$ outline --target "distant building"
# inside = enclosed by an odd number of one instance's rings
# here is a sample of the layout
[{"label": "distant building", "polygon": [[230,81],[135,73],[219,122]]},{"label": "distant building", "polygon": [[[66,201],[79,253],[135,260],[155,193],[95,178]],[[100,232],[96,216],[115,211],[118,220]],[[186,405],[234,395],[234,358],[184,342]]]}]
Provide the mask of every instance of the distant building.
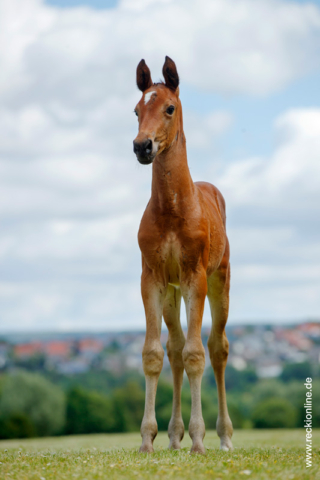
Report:
[{"label": "distant building", "polygon": [[41,342],[33,342],[31,343],[24,343],[15,345],[13,351],[14,355],[20,359],[26,359],[31,357],[37,354],[42,353],[43,349],[43,346]]},{"label": "distant building", "polygon": [[44,343],[43,346],[43,351],[46,355],[48,357],[51,359],[56,359],[65,358],[69,356],[72,348],[73,342],[69,341],[50,341],[52,342]]},{"label": "distant building", "polygon": [[[57,333],[43,340],[39,340],[19,343],[23,337],[19,334],[17,343],[12,345],[6,340],[0,342],[0,368],[14,368],[16,363],[27,361],[38,354],[45,356],[44,369],[55,369],[64,374],[75,374],[84,372],[91,369],[100,369],[107,370],[115,374],[121,374],[130,369],[142,372],[142,351],[146,332],[136,331],[131,332],[111,332],[92,335],[76,333],[73,338],[70,334]],[[299,325],[289,326],[265,325],[254,325],[228,326],[227,333],[230,345],[228,364],[240,371],[248,368],[255,369],[258,376],[263,378],[280,376],[284,363],[297,363],[307,361],[317,365],[320,360],[320,323],[314,322],[308,322]],[[212,368],[207,347],[207,341],[210,331],[210,327],[203,327],[202,337],[206,358],[206,368]],[[160,340],[165,352],[168,337],[168,333],[165,329],[161,334]],[[170,368],[167,355],[164,356],[164,371]]]}]

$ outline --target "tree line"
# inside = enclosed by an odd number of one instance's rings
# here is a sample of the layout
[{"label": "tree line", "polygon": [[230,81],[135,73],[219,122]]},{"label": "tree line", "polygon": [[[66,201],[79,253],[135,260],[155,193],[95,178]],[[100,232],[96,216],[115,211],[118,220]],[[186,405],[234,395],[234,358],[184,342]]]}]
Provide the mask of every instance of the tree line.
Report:
[{"label": "tree line", "polygon": [[[144,377],[136,372],[128,372],[120,377],[101,371],[93,371],[71,377],[60,375],[54,372],[45,376],[38,373],[22,370],[11,373],[4,373],[0,378],[0,439],[73,434],[132,432],[139,430],[144,408]],[[258,379],[254,371],[249,369],[239,372],[229,365],[226,370],[226,382],[229,412],[235,428],[285,428],[302,427],[305,414],[304,406],[305,394],[304,379],[310,375],[310,364],[289,364],[284,370],[279,379]],[[207,429],[214,429],[218,412],[217,394],[213,372],[209,368],[203,377],[202,398],[203,415]],[[156,404],[156,411],[159,430],[167,430],[172,408],[172,382],[167,375],[162,375],[159,382]],[[315,400],[320,398],[320,380],[314,377],[313,384],[313,427],[320,427],[320,403]],[[191,397],[187,379],[185,379],[182,392],[182,414],[186,428],[190,417]]]}]

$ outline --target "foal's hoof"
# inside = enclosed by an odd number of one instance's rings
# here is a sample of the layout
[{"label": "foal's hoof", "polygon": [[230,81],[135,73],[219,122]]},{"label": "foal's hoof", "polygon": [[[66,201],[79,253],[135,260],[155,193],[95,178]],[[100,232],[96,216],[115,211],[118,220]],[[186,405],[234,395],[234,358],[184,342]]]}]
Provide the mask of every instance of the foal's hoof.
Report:
[{"label": "foal's hoof", "polygon": [[173,441],[171,442],[170,440],[169,446],[169,450],[177,450],[181,449],[181,446],[180,441]]},{"label": "foal's hoof", "polygon": [[226,438],[222,439],[221,438],[220,449],[220,450],[225,451],[231,451],[233,450],[233,446],[231,440],[232,439]]},{"label": "foal's hoof", "polygon": [[204,455],[206,454],[206,450],[203,444],[198,443],[193,445],[190,451],[191,454],[200,454]]},{"label": "foal's hoof", "polygon": [[139,453],[153,453],[154,451],[153,446],[151,445],[146,444],[142,444],[139,450]]}]

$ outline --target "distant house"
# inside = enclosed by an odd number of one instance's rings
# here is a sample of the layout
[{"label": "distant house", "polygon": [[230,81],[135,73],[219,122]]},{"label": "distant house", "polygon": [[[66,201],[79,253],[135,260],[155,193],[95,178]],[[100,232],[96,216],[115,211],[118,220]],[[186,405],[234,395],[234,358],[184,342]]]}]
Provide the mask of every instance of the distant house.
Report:
[{"label": "distant house", "polygon": [[297,348],[298,350],[303,351],[307,351],[311,349],[313,345],[313,342],[308,338],[300,331],[297,329],[290,329],[286,330],[282,330],[282,338],[286,340],[289,344]]},{"label": "distant house", "polygon": [[24,343],[15,345],[13,350],[14,356],[18,357],[20,359],[27,359],[35,355],[43,352],[43,344],[40,342],[34,342],[30,343]]},{"label": "distant house", "polygon": [[261,364],[257,366],[256,371],[258,377],[263,378],[268,378],[277,377],[281,374],[282,370],[282,367],[280,363],[270,361],[263,362],[261,362]]},{"label": "distant house", "polygon": [[38,341],[36,342],[24,343],[15,345],[13,351],[14,351],[14,355],[20,359],[27,359],[35,355],[40,354],[44,354],[51,360],[63,358],[67,357],[71,353],[72,342],[68,341],[56,341],[42,342]]},{"label": "distant house", "polygon": [[58,359],[68,357],[70,354],[73,343],[69,341],[52,341],[44,344],[43,345],[43,351],[49,359]]},{"label": "distant house", "polygon": [[104,343],[102,341],[92,338],[85,338],[80,340],[79,340],[77,344],[77,349],[79,353],[79,354],[90,357],[98,354],[102,351],[104,347]]},{"label": "distant house", "polygon": [[71,360],[58,363],[56,367],[59,372],[65,375],[71,375],[83,373],[89,370],[90,366],[86,360],[81,358],[75,358]]},{"label": "distant house", "polygon": [[299,325],[298,328],[299,330],[309,337],[316,339],[320,339],[320,323],[313,322],[310,322]]}]

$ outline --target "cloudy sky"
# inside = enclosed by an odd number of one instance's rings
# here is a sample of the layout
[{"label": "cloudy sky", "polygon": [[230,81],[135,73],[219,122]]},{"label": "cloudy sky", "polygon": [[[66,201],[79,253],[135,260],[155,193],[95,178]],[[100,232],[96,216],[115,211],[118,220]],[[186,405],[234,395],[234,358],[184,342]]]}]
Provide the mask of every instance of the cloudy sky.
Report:
[{"label": "cloudy sky", "polygon": [[[144,327],[144,317],[140,293],[140,254],[136,239],[140,219],[150,195],[151,167],[139,165],[132,151],[132,142],[138,128],[133,109],[141,95],[135,84],[135,66],[144,57],[151,70],[154,81],[160,80],[165,54],[175,59],[180,76],[190,170],[194,179],[211,181],[223,192],[227,205],[227,224],[231,247],[232,280],[230,322],[284,322],[320,317],[320,2],[279,0],[57,0],[0,0],[0,331],[17,330],[131,329]],[[209,324],[209,311],[206,307],[203,323]]]}]

